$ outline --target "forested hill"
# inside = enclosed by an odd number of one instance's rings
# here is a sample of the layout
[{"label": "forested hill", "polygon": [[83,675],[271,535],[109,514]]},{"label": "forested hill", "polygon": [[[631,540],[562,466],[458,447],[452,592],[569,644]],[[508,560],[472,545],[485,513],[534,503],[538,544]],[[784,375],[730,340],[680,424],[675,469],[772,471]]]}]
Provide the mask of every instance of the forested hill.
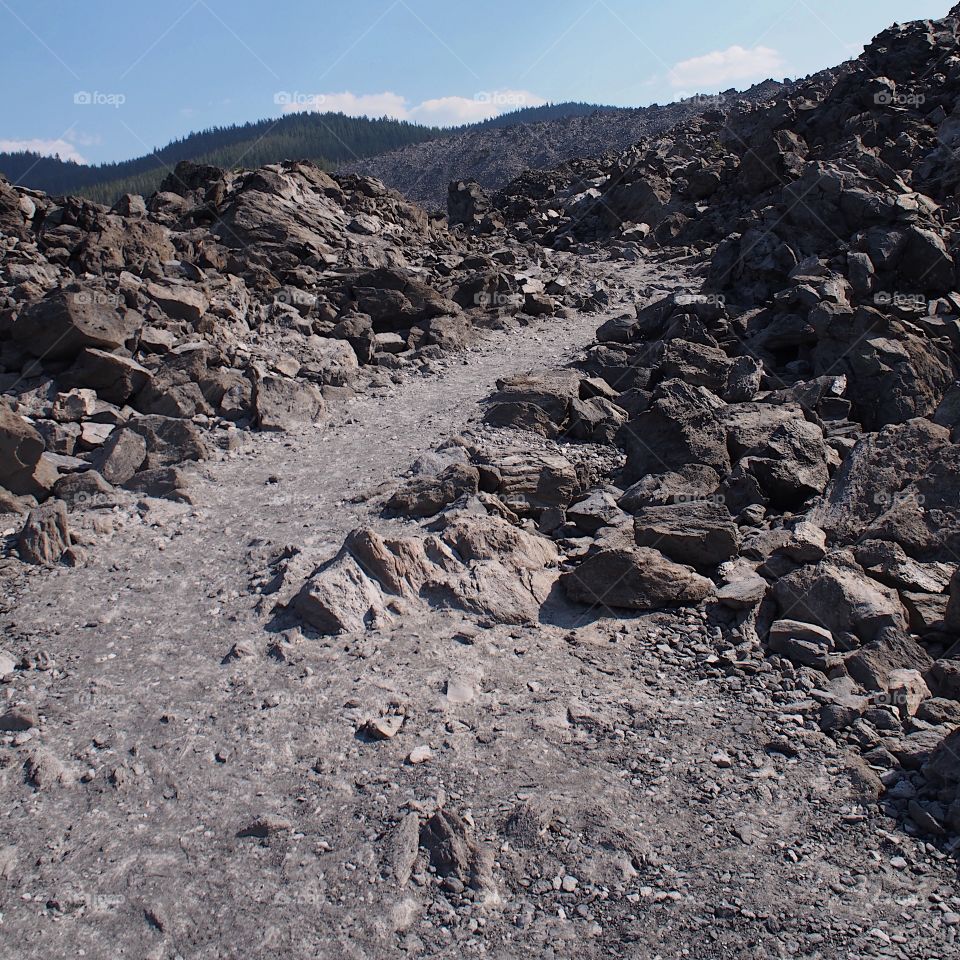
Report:
[{"label": "forested hill", "polygon": [[459,133],[471,128],[500,127],[587,114],[610,108],[581,103],[562,103],[520,109],[481,123],[455,129],[441,129],[385,118],[349,117],[341,113],[302,113],[191,133],[149,154],[126,161],[93,166],[27,152],[0,153],[0,172],[14,183],[56,195],[79,194],[108,205],[123,193],[151,194],[178,161],[187,159],[229,168],[240,166],[251,168],[286,159],[309,159],[330,168],[422,142]]}]

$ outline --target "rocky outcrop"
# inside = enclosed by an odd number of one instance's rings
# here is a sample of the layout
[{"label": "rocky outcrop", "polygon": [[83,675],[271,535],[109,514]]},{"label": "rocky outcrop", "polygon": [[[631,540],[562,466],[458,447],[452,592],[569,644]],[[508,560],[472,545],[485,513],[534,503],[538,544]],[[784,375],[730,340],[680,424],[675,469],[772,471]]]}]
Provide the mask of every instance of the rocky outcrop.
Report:
[{"label": "rocky outcrop", "polygon": [[552,542],[529,534],[494,516],[453,516],[437,534],[399,538],[383,537],[370,529],[351,532],[339,554],[312,574],[294,599],[291,607],[311,626],[321,633],[358,632],[388,623],[403,611],[410,611],[422,604],[468,612],[495,623],[521,623],[535,620],[556,576],[547,569],[559,556]]}]

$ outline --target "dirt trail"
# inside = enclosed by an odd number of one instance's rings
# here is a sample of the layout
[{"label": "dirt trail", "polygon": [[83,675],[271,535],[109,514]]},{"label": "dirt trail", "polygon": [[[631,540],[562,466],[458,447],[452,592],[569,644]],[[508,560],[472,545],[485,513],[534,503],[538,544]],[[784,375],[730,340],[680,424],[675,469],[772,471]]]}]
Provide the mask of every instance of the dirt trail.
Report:
[{"label": "dirt trail", "polygon": [[[315,640],[265,633],[267,617],[251,584],[285,543],[330,552],[350,528],[372,520],[371,506],[350,499],[402,473],[416,457],[467,426],[499,376],[567,362],[590,341],[602,316],[581,316],[493,334],[435,376],[407,378],[381,395],[358,395],[321,429],[288,435],[255,435],[233,453],[203,466],[191,506],[158,504],[141,523],[132,509],[106,511],[87,567],[29,575],[5,626],[9,651],[37,655],[28,690],[43,719],[36,736],[22,738],[0,770],[0,876],[4,876],[0,956],[185,958],[454,956],[941,957],[957,955],[951,864],[865,811],[873,799],[861,767],[803,724],[802,697],[772,673],[727,676],[714,657],[709,626],[696,614],[585,623],[574,632],[548,626],[480,631],[456,617],[430,616],[388,633]],[[418,864],[404,885],[403,817],[442,806],[460,811],[490,851],[490,883],[477,892],[441,884]],[[369,744],[355,734],[364,717],[396,706],[407,714],[402,733],[386,743]],[[668,283],[668,270],[647,265],[616,270],[624,294]],[[434,756],[421,766],[406,762],[412,748],[426,745]],[[235,643],[249,649],[241,659],[221,662]],[[267,837],[238,836],[250,825]]]}]

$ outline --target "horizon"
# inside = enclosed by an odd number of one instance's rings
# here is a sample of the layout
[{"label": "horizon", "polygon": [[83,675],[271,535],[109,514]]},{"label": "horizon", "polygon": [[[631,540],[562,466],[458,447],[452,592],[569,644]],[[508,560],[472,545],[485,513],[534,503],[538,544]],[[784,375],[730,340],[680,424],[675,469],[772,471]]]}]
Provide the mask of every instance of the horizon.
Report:
[{"label": "horizon", "polygon": [[170,7],[144,11],[110,0],[98,0],[81,8],[55,0],[0,0],[0,20],[14,44],[0,71],[12,90],[33,70],[32,95],[9,98],[0,109],[0,152],[27,151],[96,166],[137,158],[198,131],[280,118],[301,111],[405,120],[420,126],[455,129],[531,106],[572,102],[633,109],[733,88],[741,90],[768,79],[797,79],[852,59],[876,34],[894,22],[944,16],[952,0],[858,0],[842,6],[823,0],[747,0],[715,4],[692,0],[670,7],[609,0],[532,0],[519,11],[503,0],[493,0],[465,26],[463,15],[436,0],[362,0],[347,10],[337,6],[321,11],[326,49],[317,55],[315,34],[301,25],[318,20],[315,4],[290,0],[279,15],[263,18],[261,7],[250,0],[178,0]]}]

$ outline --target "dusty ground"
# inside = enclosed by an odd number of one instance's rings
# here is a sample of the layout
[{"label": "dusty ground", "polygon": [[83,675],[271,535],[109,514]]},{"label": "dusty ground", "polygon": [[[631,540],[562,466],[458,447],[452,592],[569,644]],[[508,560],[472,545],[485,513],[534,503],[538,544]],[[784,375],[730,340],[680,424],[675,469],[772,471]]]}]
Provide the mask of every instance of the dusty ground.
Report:
[{"label": "dusty ground", "polygon": [[[386,633],[320,639],[280,627],[262,590],[288,545],[326,557],[358,523],[384,524],[364,495],[400,475],[415,458],[470,424],[498,376],[571,360],[605,317],[582,316],[493,334],[445,368],[342,403],[324,427],[287,435],[250,435],[199,470],[191,505],[125,500],[86,513],[90,560],[83,568],[30,572],[11,559],[4,568],[3,648],[30,663],[0,695],[36,706],[42,721],[32,734],[7,735],[0,753],[0,956],[13,958],[492,957],[903,957],[911,960],[960,957],[956,863],[880,814],[874,782],[860,760],[819,733],[805,693],[758,658],[736,665],[717,656],[717,630],[698,613],[599,621],[558,607],[538,627],[481,629],[460,618],[437,614]],[[485,878],[476,890],[434,876],[410,839],[410,813],[424,820],[440,808],[457,814],[484,850]],[[611,267],[628,300],[670,284],[672,266]],[[357,734],[365,718],[387,712],[406,716],[399,734],[379,743]],[[407,758],[424,745],[432,756],[415,765]]]}]

